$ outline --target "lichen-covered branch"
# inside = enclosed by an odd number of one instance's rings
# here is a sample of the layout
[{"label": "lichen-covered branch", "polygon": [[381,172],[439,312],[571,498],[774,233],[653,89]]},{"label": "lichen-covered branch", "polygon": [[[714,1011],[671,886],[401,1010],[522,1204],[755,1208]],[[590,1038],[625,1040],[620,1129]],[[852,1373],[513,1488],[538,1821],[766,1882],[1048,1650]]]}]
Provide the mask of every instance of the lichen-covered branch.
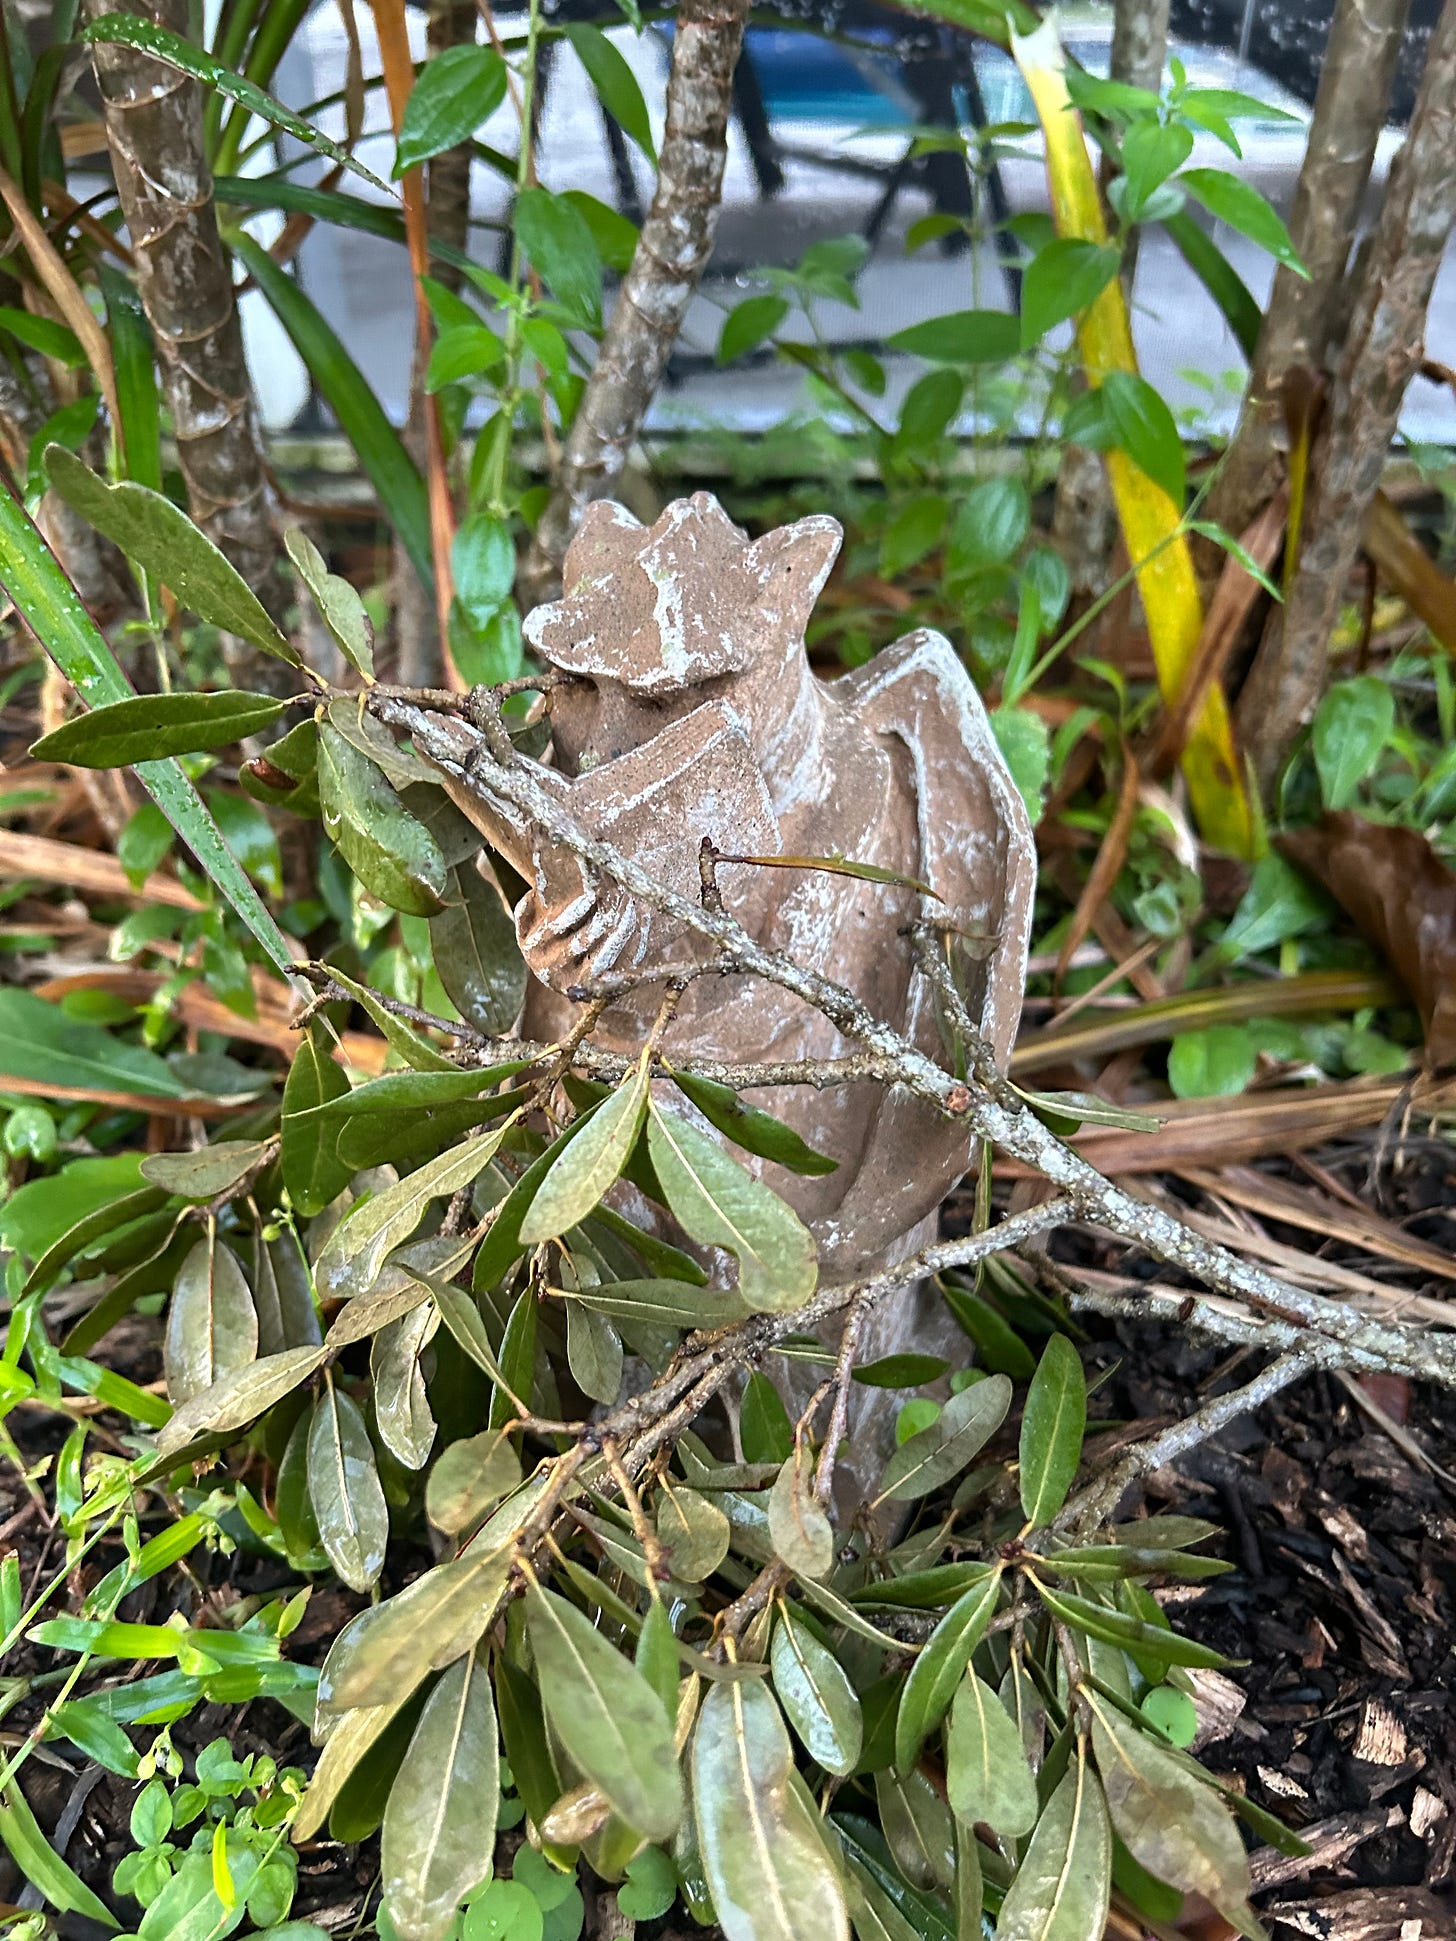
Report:
[{"label": "lichen-covered branch", "polygon": [[[280,620],[289,596],[273,525],[271,499],[245,358],[229,260],[221,242],[203,140],[203,101],[200,83],[126,45],[99,41],[92,50],[119,201],[134,255],[138,288],[152,330],[192,515]],[[191,26],[189,0],[129,0],[124,9],[184,37]],[[288,681],[287,669],[240,647],[235,670],[257,684]],[[111,0],[86,0],[86,12],[95,19],[115,10]]]},{"label": "lichen-covered branch", "polygon": [[1103,1470],[1070,1498],[1056,1519],[1055,1530],[1073,1536],[1089,1533],[1115,1514],[1122,1496],[1137,1480],[1205,1443],[1241,1415],[1260,1406],[1319,1367],[1330,1364],[1330,1351],[1316,1347],[1304,1347],[1277,1358],[1246,1384],[1217,1396],[1192,1414],[1132,1446],[1115,1464]]},{"label": "lichen-covered branch", "polygon": [[[565,808],[542,789],[524,762],[499,759],[484,733],[459,715],[439,714],[375,690],[368,704],[385,724],[405,734],[457,787],[524,816],[550,841],[702,941],[705,957],[719,973],[755,976],[790,992],[818,1011],[859,1047],[879,1082],[904,1088],[1050,1180],[1066,1196],[1056,1221],[1075,1220],[1121,1237],[1240,1304],[1258,1340],[1261,1324],[1273,1323],[1278,1346],[1307,1344],[1346,1368],[1399,1372],[1456,1386],[1456,1339],[1371,1320],[1345,1304],[1305,1292],[1203,1239],[1172,1216],[1122,1190],[1049,1132],[998,1070],[929,937],[920,939],[922,968],[931,976],[965,1049],[968,1076],[959,1080],[874,1014],[846,987],[759,943],[725,910],[707,908],[668,888],[613,846],[585,833]],[[818,1301],[845,1293],[831,1288],[793,1318],[802,1328],[823,1318]],[[921,1261],[910,1278],[938,1270]]]},{"label": "lichen-covered branch", "polygon": [[526,572],[533,595],[544,597],[558,578],[564,554],[585,506],[608,491],[621,472],[665,370],[689,304],[711,254],[720,204],[733,79],[748,13],[747,0],[683,0],[676,14],[664,129],[655,194],[564,449],[553,493],[541,520]]},{"label": "lichen-covered branch", "polygon": [[1379,227],[1358,288],[1346,344],[1335,374],[1305,517],[1298,566],[1279,630],[1257,660],[1240,705],[1245,743],[1262,781],[1268,784],[1297,729],[1311,717],[1324,685],[1328,646],[1409,383],[1422,363],[1425,320],[1434,283],[1456,220],[1456,0],[1446,0],[1430,43],[1419,95],[1404,146],[1394,163]]}]

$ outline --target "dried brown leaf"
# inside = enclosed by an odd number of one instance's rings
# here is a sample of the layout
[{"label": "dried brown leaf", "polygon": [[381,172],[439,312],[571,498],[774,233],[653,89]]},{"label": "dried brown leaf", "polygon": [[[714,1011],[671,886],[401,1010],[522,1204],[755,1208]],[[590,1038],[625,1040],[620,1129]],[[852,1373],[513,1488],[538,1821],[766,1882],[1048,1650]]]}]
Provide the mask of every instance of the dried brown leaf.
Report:
[{"label": "dried brown leaf", "polygon": [[1280,851],[1323,886],[1349,914],[1365,938],[1387,959],[1421,1012],[1430,1060],[1440,1066],[1456,1060],[1456,874],[1442,861],[1423,834],[1411,829],[1373,823],[1348,811],[1326,813],[1315,827],[1287,833],[1279,839]]}]

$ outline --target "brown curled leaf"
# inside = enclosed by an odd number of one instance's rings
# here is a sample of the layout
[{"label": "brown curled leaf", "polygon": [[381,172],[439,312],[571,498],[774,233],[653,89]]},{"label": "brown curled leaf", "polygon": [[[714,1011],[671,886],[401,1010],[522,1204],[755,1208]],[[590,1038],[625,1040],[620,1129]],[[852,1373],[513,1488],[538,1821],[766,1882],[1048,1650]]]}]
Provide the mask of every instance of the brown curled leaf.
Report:
[{"label": "brown curled leaf", "polygon": [[1314,827],[1287,833],[1278,840],[1282,853],[1324,886],[1348,913],[1367,941],[1387,959],[1421,1012],[1429,1058],[1436,1066],[1456,1061],[1456,873],[1443,862],[1426,838],[1415,830],[1373,823],[1348,811],[1326,813]]}]

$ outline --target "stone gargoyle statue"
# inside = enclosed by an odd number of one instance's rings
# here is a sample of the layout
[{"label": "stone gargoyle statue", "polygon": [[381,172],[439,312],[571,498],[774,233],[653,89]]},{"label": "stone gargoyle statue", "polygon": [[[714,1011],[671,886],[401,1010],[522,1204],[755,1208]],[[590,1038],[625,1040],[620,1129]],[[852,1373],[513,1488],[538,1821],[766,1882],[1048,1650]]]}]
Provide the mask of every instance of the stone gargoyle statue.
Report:
[{"label": "stone gargoyle statue", "polygon": [[[1020,1013],[1035,876],[1032,830],[979,698],[947,639],[926,630],[907,635],[859,669],[827,682],[811,672],[803,635],[843,538],[832,517],[809,517],[751,542],[707,493],[671,505],[649,529],[613,503],[592,504],[566,556],[564,598],[529,615],[524,631],[546,667],[573,677],[550,694],[550,758],[533,772],[588,833],[611,843],[666,885],[696,901],[703,838],[731,855],[854,859],[930,886],[938,903],[911,887],[811,869],[726,865],[717,872],[724,906],[756,940],[849,987],[869,1009],[934,1057],[946,1055],[934,990],[915,964],[909,925],[933,920],[955,941],[961,991],[1000,1064],[1008,1057]],[[844,1281],[904,1257],[932,1237],[937,1207],[972,1161],[970,1135],[909,1095],[871,1083],[779,1089],[759,1100],[839,1166],[813,1179],[769,1167],[770,1181],[815,1234],[823,1281]],[[452,796],[531,887],[514,912],[518,938],[532,974],[523,1027],[535,1039],[560,1038],[581,1012],[565,992],[603,980],[645,979],[604,1014],[593,1041],[631,1054],[661,1004],[652,974],[703,956],[702,940],[540,838],[523,818],[453,783]],[[662,1044],[666,1055],[738,1062],[844,1058],[855,1050],[822,1015],[786,991],[745,974],[692,981]],[[944,1338],[944,1304],[924,1289],[879,1308],[860,1350],[864,1359]]]}]

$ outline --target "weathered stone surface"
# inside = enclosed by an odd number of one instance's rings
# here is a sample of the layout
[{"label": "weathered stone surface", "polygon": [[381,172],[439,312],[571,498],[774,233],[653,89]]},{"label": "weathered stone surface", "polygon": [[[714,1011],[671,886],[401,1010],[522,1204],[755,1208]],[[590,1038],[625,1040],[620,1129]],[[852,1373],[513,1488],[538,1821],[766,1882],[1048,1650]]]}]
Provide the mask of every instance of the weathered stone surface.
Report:
[{"label": "weathered stone surface", "polygon": [[[545,663],[581,678],[553,693],[551,762],[538,775],[589,832],[612,842],[660,880],[696,900],[701,839],[740,856],[846,857],[928,883],[939,897],[817,870],[738,864],[719,870],[725,906],[755,938],[836,979],[934,1057],[945,1053],[934,993],[914,967],[906,926],[923,917],[945,924],[968,1007],[1003,1062],[1019,1021],[1035,872],[1032,832],[978,696],[947,640],[931,632],[909,634],[859,670],[827,683],[809,669],[803,630],[840,546],[840,527],[829,517],[809,518],[750,542],[706,493],[672,505],[649,530],[612,504],[593,504],[567,557],[564,599],[529,615],[525,631]],[[905,1255],[931,1235],[936,1209],[972,1160],[969,1136],[908,1096],[867,1084],[818,1091],[804,1086],[757,1099],[839,1162],[836,1173],[812,1180],[763,1169],[815,1232],[825,1280],[844,1280]],[[679,926],[457,787],[455,797],[532,887],[515,912],[518,935],[534,978],[524,1021],[531,1036],[557,1037],[579,1013],[566,990],[631,973],[648,981],[606,1012],[596,1041],[632,1052],[661,1002],[651,974],[693,960],[705,947]],[[855,1051],[826,1019],[789,994],[752,977],[712,975],[691,984],[666,1040],[667,1052],[738,1061],[841,1057]],[[884,1305],[863,1347],[866,1358],[943,1336],[944,1305],[925,1291]]]}]

